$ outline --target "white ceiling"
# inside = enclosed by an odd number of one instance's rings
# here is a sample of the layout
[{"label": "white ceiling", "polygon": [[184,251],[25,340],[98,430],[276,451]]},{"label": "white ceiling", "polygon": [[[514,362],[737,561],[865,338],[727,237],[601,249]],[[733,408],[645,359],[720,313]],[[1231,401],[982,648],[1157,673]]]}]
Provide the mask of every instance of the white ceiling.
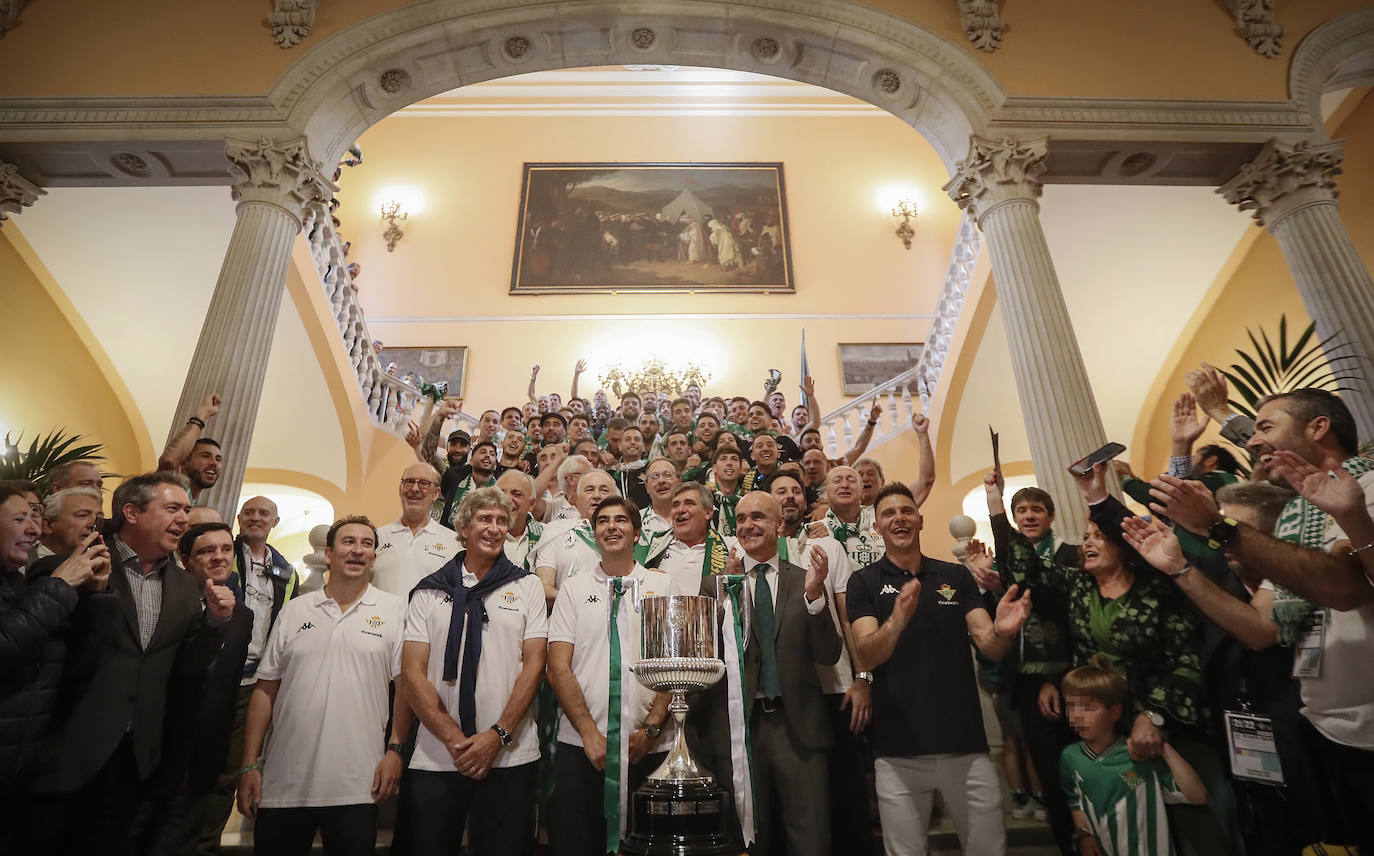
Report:
[{"label": "white ceiling", "polygon": [[[130,390],[158,452],[166,438],[235,221],[234,206],[225,187],[160,187],[156,188],[55,188],[6,226],[20,231],[78,310]],[[310,473],[343,487],[346,473],[342,433],[318,363],[294,306],[284,293],[248,466],[286,469]]]}]

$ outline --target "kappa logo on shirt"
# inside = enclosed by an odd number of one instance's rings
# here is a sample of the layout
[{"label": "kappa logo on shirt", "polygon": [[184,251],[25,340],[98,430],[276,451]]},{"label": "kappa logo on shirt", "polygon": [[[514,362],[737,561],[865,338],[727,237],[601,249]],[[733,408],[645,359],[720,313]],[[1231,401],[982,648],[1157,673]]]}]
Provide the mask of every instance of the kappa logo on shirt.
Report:
[{"label": "kappa logo on shirt", "polygon": [[305,621],[298,630],[297,633],[308,630],[316,628],[311,621]]},{"label": "kappa logo on shirt", "polygon": [[885,584],[879,591],[879,595],[895,595],[899,594],[899,590],[891,584]]},{"label": "kappa logo on shirt", "polygon": [[389,549],[393,546],[391,542],[387,541],[377,546],[377,552]]},{"label": "kappa logo on shirt", "polygon": [[444,604],[450,604],[454,601],[451,595],[444,595],[442,602]]}]

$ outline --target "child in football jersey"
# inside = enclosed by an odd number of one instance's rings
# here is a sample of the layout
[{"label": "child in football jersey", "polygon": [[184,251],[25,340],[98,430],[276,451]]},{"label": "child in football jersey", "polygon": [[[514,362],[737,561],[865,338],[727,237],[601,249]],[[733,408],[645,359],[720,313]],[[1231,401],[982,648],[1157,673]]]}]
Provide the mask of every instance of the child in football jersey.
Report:
[{"label": "child in football jersey", "polygon": [[1207,789],[1194,769],[1166,741],[1161,756],[1141,761],[1132,760],[1119,726],[1129,693],[1127,681],[1103,654],[1096,654],[1088,665],[1069,671],[1061,686],[1069,722],[1083,741],[1065,748],[1061,756],[1061,781],[1067,793],[1076,828],[1075,839],[1081,856],[1167,856],[1174,854],[1165,804],[1205,804]]}]

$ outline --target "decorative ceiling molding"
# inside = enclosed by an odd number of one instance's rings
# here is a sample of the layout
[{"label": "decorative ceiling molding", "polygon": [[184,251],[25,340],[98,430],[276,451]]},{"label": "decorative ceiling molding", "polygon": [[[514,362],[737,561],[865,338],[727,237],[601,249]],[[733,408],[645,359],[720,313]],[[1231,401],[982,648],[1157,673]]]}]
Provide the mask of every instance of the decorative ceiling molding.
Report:
[{"label": "decorative ceiling molding", "polygon": [[1260,55],[1273,59],[1279,55],[1281,38],[1284,32],[1284,27],[1273,22],[1275,0],[1228,0],[1235,21],[1237,33]]},{"label": "decorative ceiling molding", "polygon": [[274,39],[280,48],[286,49],[296,46],[311,32],[319,0],[275,0],[275,7],[273,12],[269,14],[268,20],[272,27]]},{"label": "decorative ceiling molding", "polygon": [[999,47],[1006,25],[999,12],[997,0],[958,0],[961,23],[965,36],[977,49],[987,52],[993,52]]},{"label": "decorative ceiling molding", "polygon": [[1325,133],[1320,118],[1320,98],[1329,89],[1374,84],[1374,5],[1336,17],[1316,27],[1303,38],[1295,50],[1289,67],[1288,90],[1293,103],[1305,109],[1314,119],[1314,133]]},{"label": "decorative ceiling molding", "polygon": [[6,219],[5,212],[20,213],[24,207],[33,205],[39,197],[46,194],[45,190],[24,178],[16,165],[0,161],[0,228]]},{"label": "decorative ceiling molding", "polygon": [[[683,320],[930,320],[936,317],[930,314],[863,313],[859,314],[811,313],[683,313],[666,312],[650,314],[572,314],[550,315],[378,317],[368,317],[369,325],[399,324],[523,323],[581,322]],[[689,289],[677,291],[663,293],[687,293]]]},{"label": "decorative ceiling molding", "polygon": [[0,38],[17,24],[20,10],[26,4],[28,0],[0,0]]}]

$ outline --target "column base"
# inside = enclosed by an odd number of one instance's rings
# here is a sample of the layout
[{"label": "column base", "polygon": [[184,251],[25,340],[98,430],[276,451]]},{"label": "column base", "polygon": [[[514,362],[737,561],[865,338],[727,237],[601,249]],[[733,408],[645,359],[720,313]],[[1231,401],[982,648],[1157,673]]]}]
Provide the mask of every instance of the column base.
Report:
[{"label": "column base", "polygon": [[628,831],[621,848],[623,856],[724,856],[740,851],[729,832],[734,801],[727,791],[712,782],[667,782],[650,779],[630,795]]}]

